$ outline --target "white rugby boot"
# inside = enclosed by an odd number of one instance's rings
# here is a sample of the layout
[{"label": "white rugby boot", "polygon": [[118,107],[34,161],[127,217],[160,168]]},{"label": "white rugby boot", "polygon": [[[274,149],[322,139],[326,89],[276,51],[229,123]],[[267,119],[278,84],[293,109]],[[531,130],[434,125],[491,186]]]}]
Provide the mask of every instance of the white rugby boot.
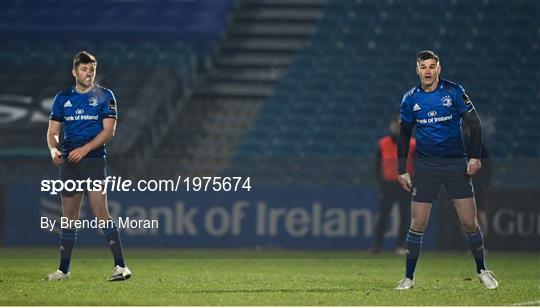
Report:
[{"label": "white rugby boot", "polygon": [[405,290],[412,289],[414,286],[414,281],[409,278],[406,277],[400,281],[398,285],[395,289],[398,290]]},{"label": "white rugby boot", "polygon": [[126,280],[130,278],[132,274],[128,267],[121,267],[117,265],[113,268],[113,271],[111,277],[110,276],[109,281],[122,281]]},{"label": "white rugby boot", "polygon": [[55,281],[66,280],[70,278],[70,273],[63,273],[62,271],[58,270],[55,271],[47,275],[49,276],[43,280],[50,281]]},{"label": "white rugby boot", "polygon": [[495,289],[498,287],[498,283],[496,279],[493,276],[493,272],[486,270],[481,270],[480,274],[478,274],[479,279],[482,284],[488,289]]}]

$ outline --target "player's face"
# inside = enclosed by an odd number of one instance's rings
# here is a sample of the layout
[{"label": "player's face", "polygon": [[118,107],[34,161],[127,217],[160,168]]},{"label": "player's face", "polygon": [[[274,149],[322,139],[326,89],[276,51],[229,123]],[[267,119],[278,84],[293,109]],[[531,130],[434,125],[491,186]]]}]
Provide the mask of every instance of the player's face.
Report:
[{"label": "player's face", "polygon": [[76,80],[76,83],[80,86],[84,88],[89,88],[94,85],[94,81],[96,74],[96,63],[90,63],[86,64],[80,64],[77,68],[73,70],[73,74]]},{"label": "player's face", "polygon": [[434,59],[428,59],[423,61],[417,62],[417,74],[419,75],[422,86],[426,87],[430,87],[438,80],[440,72],[440,66],[438,62]]}]

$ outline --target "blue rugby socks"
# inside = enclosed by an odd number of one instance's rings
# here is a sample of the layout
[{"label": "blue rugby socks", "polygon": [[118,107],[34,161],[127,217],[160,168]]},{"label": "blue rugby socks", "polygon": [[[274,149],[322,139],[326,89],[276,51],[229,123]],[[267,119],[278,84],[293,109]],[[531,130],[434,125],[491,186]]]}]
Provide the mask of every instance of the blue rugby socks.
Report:
[{"label": "blue rugby socks", "polygon": [[60,244],[60,261],[59,270],[65,274],[69,272],[70,268],[70,263],[72,251],[76,240],[77,230],[75,229],[61,229]]},{"label": "blue rugby socks", "polygon": [[479,227],[476,232],[472,233],[467,233],[467,238],[469,245],[471,251],[474,257],[476,263],[477,269],[477,273],[479,274],[481,270],[485,270],[484,251],[484,243],[482,230]]},{"label": "blue rugby socks", "polygon": [[117,265],[121,267],[125,267],[125,263],[123,253],[122,245],[120,240],[119,233],[118,229],[114,221],[109,220],[106,227],[102,229],[108,244],[111,250],[114,260],[115,266]]},{"label": "blue rugby socks", "polygon": [[419,256],[422,244],[423,232],[413,230],[409,228],[406,238],[406,272],[405,277],[406,277],[412,280],[414,278],[414,274],[416,266]]}]

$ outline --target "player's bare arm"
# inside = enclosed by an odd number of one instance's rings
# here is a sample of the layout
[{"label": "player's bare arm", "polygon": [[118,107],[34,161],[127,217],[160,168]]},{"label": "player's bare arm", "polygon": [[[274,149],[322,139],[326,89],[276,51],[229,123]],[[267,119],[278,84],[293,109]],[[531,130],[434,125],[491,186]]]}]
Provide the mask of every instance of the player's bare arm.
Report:
[{"label": "player's bare arm", "polygon": [[411,136],[414,123],[412,122],[400,121],[400,129],[398,137],[397,147],[398,155],[398,180],[403,189],[410,192],[412,187],[412,182],[410,176],[407,171],[406,167],[409,150]]},{"label": "player's bare arm", "polygon": [[116,128],[116,124],[117,120],[113,118],[104,118],[103,121],[103,130],[90,141],[83,146],[75,149],[70,152],[68,159],[71,163],[77,163],[82,159],[90,152],[104,145],[108,142],[114,137]]},{"label": "player's bare arm", "polygon": [[62,153],[58,150],[59,140],[59,134],[61,127],[61,122],[55,121],[50,119],[47,132],[47,142],[50,153],[52,160],[55,165],[61,165],[64,161],[62,157]]},{"label": "player's bare arm", "polygon": [[467,165],[467,174],[470,176],[476,174],[481,167],[481,163],[480,159],[482,144],[482,127],[480,119],[475,109],[471,103],[471,108],[467,113],[462,114],[462,118],[469,127],[471,136],[471,147],[469,155],[470,159]]}]

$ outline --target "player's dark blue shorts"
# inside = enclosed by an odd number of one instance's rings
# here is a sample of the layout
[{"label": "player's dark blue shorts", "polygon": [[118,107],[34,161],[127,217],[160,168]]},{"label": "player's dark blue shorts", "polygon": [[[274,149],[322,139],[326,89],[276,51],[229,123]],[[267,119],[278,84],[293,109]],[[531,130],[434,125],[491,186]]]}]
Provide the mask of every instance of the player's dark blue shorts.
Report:
[{"label": "player's dark blue shorts", "polygon": [[416,202],[429,203],[433,203],[438,197],[441,185],[445,185],[448,197],[451,199],[460,199],[469,198],[474,196],[474,191],[472,182],[466,171],[466,164],[464,164],[462,168],[457,168],[449,170],[445,170],[428,168],[416,168],[412,181],[413,185],[412,192],[412,200]]},{"label": "player's dark blue shorts", "polygon": [[[64,159],[64,164],[60,165],[60,178],[65,184],[67,180],[80,181],[84,181],[88,179],[92,180],[104,180],[107,175],[107,166],[105,158],[86,158],[75,164],[70,163],[65,157]],[[62,191],[62,195],[69,197],[73,197],[76,193],[84,191],[70,191],[65,189]]]}]

